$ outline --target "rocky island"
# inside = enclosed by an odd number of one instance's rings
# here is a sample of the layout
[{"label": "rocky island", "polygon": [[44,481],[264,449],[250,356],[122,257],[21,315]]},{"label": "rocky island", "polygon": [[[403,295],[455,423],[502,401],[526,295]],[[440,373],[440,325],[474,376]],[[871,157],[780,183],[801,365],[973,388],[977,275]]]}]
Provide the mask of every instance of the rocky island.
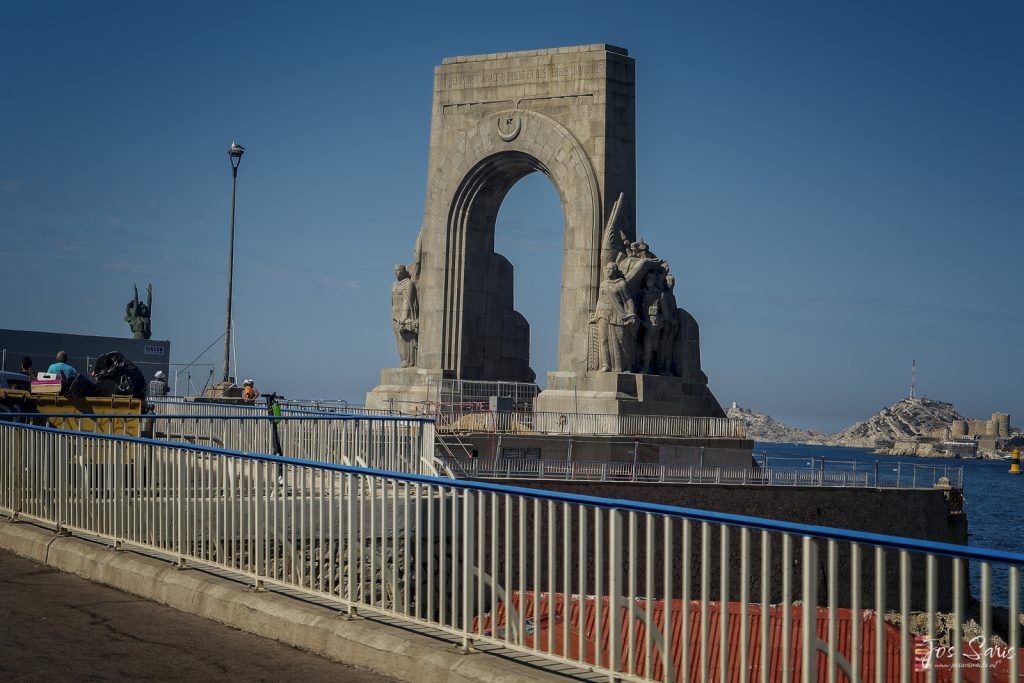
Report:
[{"label": "rocky island", "polygon": [[791,426],[775,419],[769,415],[740,407],[734,401],[727,411],[727,418],[741,420],[745,423],[747,437],[756,441],[774,443],[794,443],[824,445],[829,436],[812,429],[806,430]]},{"label": "rocky island", "polygon": [[768,415],[740,407],[734,402],[728,411],[728,417],[745,421],[747,436],[757,441],[869,448],[880,454],[929,457],[994,458],[1006,457],[1011,444],[1022,438],[1020,431],[1010,427],[1008,413],[995,413],[987,420],[969,419],[960,414],[951,403],[925,398],[906,398],[881,410],[869,418],[830,435],[784,424]]}]

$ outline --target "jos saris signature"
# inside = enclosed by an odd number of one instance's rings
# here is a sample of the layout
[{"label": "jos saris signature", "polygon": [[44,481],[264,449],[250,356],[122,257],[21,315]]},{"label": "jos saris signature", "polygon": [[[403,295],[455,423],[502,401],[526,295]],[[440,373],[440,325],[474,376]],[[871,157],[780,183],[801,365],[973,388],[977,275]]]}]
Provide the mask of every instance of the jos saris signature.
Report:
[{"label": "jos saris signature", "polygon": [[[1001,660],[1009,661],[1016,656],[1015,650],[1004,644],[986,643],[984,636],[979,635],[964,642],[960,645],[954,644],[942,645],[937,638],[925,636],[915,636],[914,657],[915,671],[925,671],[933,669],[961,667],[981,667],[984,659],[990,666]],[[956,659],[958,652],[960,660],[958,665]]]}]

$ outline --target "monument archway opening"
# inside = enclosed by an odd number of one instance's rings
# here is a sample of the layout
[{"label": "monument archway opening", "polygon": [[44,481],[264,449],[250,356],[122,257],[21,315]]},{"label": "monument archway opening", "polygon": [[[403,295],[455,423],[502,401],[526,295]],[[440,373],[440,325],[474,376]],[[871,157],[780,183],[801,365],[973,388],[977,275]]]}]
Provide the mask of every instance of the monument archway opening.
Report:
[{"label": "monument archway opening", "polygon": [[511,262],[514,276],[513,284],[515,308],[525,317],[530,327],[530,365],[540,382],[552,371],[557,369],[559,310],[565,217],[560,197],[551,180],[539,172],[525,176],[514,185],[503,201],[498,213],[495,230],[495,250]]},{"label": "monument archway opening", "polygon": [[[449,240],[459,244],[464,255],[461,281],[448,283],[455,310],[460,299],[466,312],[475,314],[446,318],[446,339],[452,344],[447,350],[448,356],[460,369],[459,378],[472,379],[532,382],[537,379],[529,361],[537,356],[531,348],[530,323],[515,306],[515,269],[507,255],[496,250],[497,226],[500,210],[513,187],[532,174],[546,178],[558,197],[559,211],[558,222],[548,227],[549,236],[554,235],[560,247],[566,242],[562,194],[546,163],[529,153],[519,150],[505,150],[485,158],[470,170],[456,192],[448,225]],[[556,275],[555,286],[549,293],[556,303],[565,298],[560,277]],[[562,248],[559,274],[567,267],[565,252]]]}]

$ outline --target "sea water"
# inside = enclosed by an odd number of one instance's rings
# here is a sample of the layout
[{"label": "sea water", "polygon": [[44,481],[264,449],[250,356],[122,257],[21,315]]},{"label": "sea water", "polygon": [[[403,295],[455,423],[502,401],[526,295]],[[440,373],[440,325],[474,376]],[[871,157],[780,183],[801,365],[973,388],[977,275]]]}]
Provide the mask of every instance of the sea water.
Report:
[{"label": "sea water", "polygon": [[[1019,518],[1024,498],[1024,476],[1008,475],[1010,463],[1006,460],[962,460],[943,458],[903,457],[876,455],[870,449],[791,444],[757,443],[754,449],[755,454],[766,454],[770,459],[779,458],[778,466],[783,467],[784,458],[824,459],[838,461],[858,461],[858,471],[862,461],[866,471],[872,470],[876,461],[883,476],[886,466],[892,471],[898,466],[925,465],[940,467],[963,467],[964,507],[968,522],[968,545],[987,549],[1024,552],[1024,533],[1020,532],[1024,521]],[[994,565],[992,575],[992,603],[999,606],[1008,606],[1008,573],[1004,566]],[[972,594],[980,599],[980,562],[970,562]]]}]

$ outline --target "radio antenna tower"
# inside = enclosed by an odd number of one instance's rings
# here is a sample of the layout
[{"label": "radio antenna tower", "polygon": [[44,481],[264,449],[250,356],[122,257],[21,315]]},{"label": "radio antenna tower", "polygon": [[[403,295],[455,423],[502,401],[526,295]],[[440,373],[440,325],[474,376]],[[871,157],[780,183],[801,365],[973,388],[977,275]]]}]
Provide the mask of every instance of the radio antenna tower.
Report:
[{"label": "radio antenna tower", "polygon": [[910,398],[913,399],[916,397],[916,360],[912,360],[911,386],[910,393]]}]

